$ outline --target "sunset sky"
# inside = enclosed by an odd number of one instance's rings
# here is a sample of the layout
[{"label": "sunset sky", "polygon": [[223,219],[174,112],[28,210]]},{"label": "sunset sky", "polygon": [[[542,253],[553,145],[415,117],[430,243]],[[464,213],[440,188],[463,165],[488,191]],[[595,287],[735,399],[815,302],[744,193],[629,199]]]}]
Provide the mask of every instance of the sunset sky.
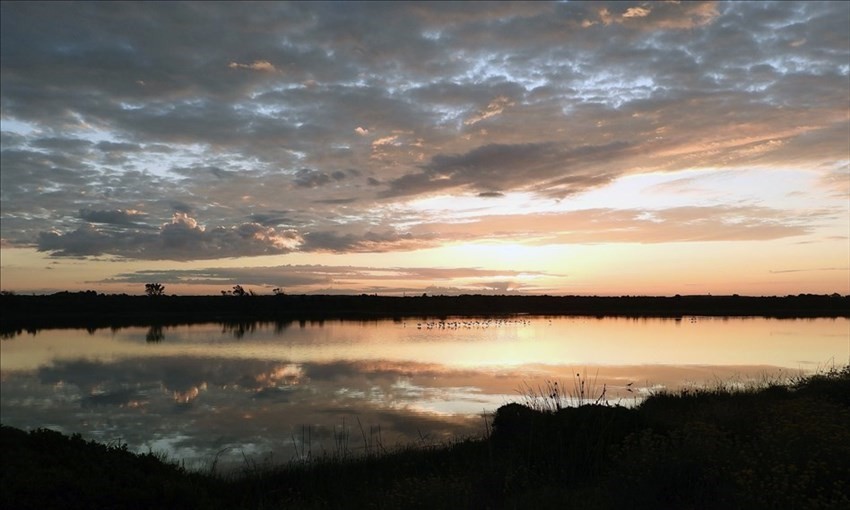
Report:
[{"label": "sunset sky", "polygon": [[2,2],[1,61],[2,165],[0,169],[0,275],[3,290],[28,293],[91,289],[107,293],[143,294],[145,282],[161,282],[169,294],[216,294],[237,284],[265,295],[278,287],[289,293],[457,294],[728,294],[850,293],[850,2],[612,2],[116,3]]}]

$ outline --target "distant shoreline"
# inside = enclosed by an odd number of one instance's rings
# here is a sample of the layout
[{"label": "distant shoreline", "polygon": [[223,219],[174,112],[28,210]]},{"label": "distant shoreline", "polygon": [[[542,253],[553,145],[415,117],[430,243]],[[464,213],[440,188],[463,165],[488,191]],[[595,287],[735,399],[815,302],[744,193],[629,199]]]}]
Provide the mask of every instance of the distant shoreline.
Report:
[{"label": "distant shoreline", "polygon": [[673,318],[687,316],[708,316],[792,318],[827,318],[850,317],[850,296],[808,294],[778,297],[718,296],[632,296],[610,297],[576,296],[500,296],[478,295],[398,297],[370,295],[176,296],[153,296],[107,295],[88,292],[66,292],[40,296],[0,294],[0,332],[61,328],[114,327],[187,324],[210,322],[288,322],[304,320],[368,320],[421,317],[534,315],[543,316],[604,316]]}]

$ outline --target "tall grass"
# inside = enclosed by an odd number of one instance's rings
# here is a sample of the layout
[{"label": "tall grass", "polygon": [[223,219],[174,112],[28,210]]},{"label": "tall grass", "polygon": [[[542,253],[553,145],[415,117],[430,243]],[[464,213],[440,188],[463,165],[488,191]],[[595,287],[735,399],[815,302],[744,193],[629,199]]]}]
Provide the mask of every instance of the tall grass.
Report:
[{"label": "tall grass", "polygon": [[572,380],[570,385],[557,380],[547,380],[541,385],[533,386],[526,382],[516,391],[521,395],[518,403],[536,411],[555,412],[568,407],[577,407],[590,404],[608,404],[607,395],[607,385],[603,384],[600,390],[598,386],[598,370],[592,379],[588,377],[586,371],[582,373],[576,373]]}]

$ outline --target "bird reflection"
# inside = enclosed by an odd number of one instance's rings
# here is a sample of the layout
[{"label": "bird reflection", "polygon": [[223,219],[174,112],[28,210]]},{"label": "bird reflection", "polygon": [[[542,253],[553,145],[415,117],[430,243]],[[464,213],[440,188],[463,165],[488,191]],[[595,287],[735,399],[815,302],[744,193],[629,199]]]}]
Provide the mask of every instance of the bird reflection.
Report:
[{"label": "bird reflection", "polygon": [[440,330],[482,329],[496,328],[508,326],[526,326],[531,324],[531,321],[526,319],[479,319],[477,320],[446,320],[422,322],[417,322],[417,329]]}]

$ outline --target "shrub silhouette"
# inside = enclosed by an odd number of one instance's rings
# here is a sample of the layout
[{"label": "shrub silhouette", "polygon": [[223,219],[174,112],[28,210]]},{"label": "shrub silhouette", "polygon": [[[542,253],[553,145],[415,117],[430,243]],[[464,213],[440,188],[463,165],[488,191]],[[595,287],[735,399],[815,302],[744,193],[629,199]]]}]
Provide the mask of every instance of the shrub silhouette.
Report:
[{"label": "shrub silhouette", "polygon": [[165,286],[159,283],[149,283],[145,285],[145,293],[149,296],[159,296],[163,295],[165,290]]}]

